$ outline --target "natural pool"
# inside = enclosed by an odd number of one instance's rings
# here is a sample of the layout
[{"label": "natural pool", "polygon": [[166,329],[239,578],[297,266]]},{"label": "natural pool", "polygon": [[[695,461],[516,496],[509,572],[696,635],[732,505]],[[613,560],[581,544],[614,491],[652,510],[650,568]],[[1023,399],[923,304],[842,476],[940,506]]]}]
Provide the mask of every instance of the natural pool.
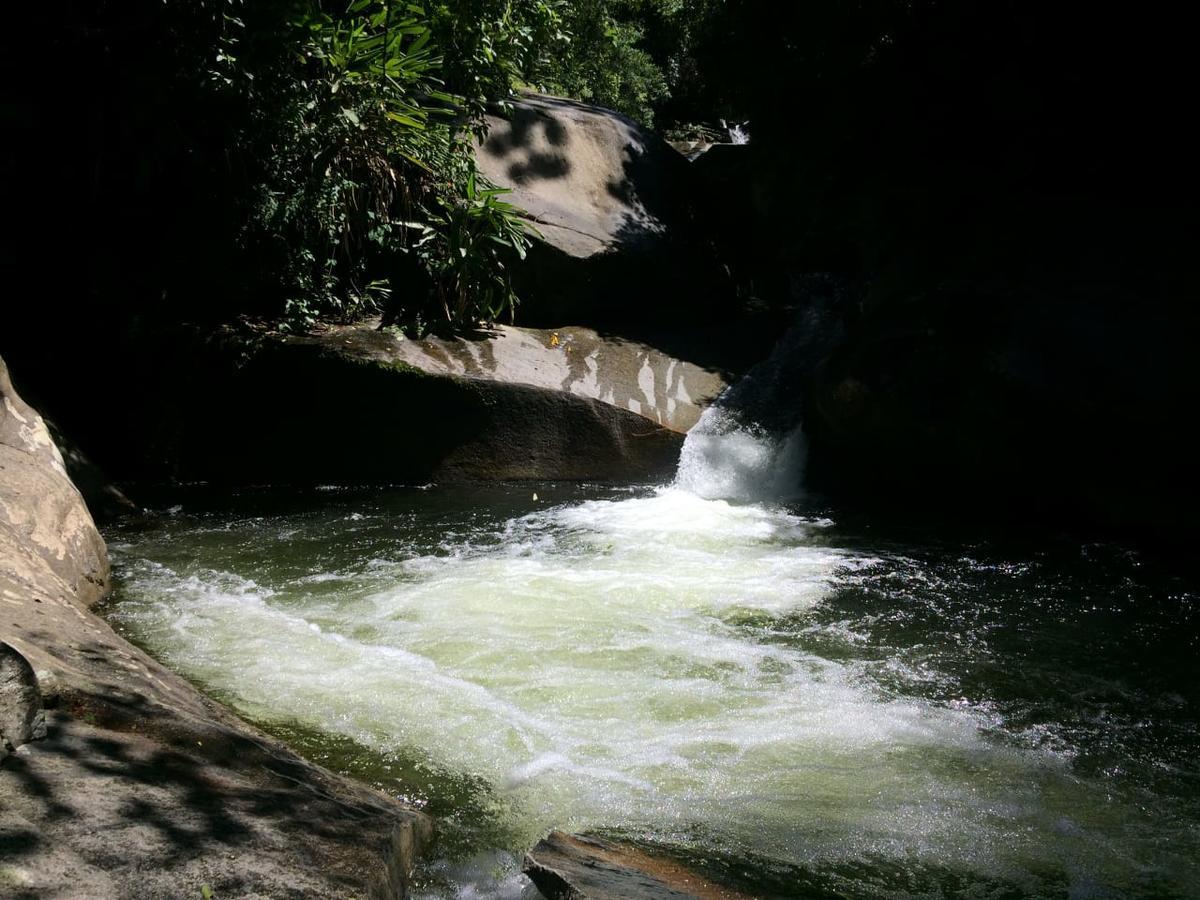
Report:
[{"label": "natural pool", "polygon": [[1197,658],[1200,612],[1195,589],[1128,552],[1100,545],[1000,546],[983,541],[904,538],[802,507],[706,499],[680,487],[630,489],[545,484],[465,488],[216,492],[198,487],[175,495],[176,508],[108,534],[119,580],[110,618],[121,631],[251,719],[288,737],[307,753],[427,805],[443,823],[440,852],[421,877],[427,896],[521,896],[520,853],[551,828],[604,831],[668,850],[759,895],[1171,897],[1200,895],[1200,691]]}]

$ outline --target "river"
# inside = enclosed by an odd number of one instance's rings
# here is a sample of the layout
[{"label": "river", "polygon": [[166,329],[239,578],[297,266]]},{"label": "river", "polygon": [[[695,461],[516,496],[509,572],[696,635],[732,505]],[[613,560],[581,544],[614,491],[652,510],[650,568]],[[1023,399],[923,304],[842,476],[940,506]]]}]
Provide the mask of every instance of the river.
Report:
[{"label": "river", "polygon": [[440,818],[439,851],[421,874],[421,897],[533,897],[519,870],[521,853],[552,828],[599,831],[665,851],[759,896],[848,897],[1200,897],[1200,607],[1194,582],[1118,546],[914,531],[837,513],[797,489],[799,434],[777,440],[729,424],[696,432],[673,485],[626,488],[564,484],[219,491],[202,486],[172,489],[156,516],[109,531],[118,589],[107,613],[117,629],[212,694],[317,759],[407,797]]}]

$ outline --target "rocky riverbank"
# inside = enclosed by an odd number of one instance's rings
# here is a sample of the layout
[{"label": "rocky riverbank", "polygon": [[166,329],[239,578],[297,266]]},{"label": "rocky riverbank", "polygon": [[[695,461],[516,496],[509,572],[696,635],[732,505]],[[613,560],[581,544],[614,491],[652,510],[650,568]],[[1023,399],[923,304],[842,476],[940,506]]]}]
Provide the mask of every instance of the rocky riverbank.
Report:
[{"label": "rocky riverbank", "polygon": [[0,894],[20,898],[201,897],[206,888],[215,896],[404,897],[413,862],[433,831],[429,819],[392,798],[311,764],[236,717],[114,633],[93,611],[108,592],[108,564],[104,545],[41,417],[19,397],[0,361],[0,738]]}]

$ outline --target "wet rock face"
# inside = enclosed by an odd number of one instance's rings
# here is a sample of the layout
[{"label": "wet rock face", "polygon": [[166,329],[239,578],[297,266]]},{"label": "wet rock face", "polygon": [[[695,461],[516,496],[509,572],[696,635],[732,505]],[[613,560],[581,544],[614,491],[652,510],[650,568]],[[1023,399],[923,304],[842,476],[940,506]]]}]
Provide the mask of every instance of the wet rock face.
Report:
[{"label": "wet rock face", "polygon": [[47,736],[41,697],[35,673],[24,657],[6,643],[0,642],[0,760],[23,745]]},{"label": "wet rock face", "polygon": [[548,900],[681,900],[686,897],[701,900],[749,900],[743,894],[712,882],[673,862],[649,855],[632,847],[594,837],[574,835],[554,831],[525,856],[523,870]]}]

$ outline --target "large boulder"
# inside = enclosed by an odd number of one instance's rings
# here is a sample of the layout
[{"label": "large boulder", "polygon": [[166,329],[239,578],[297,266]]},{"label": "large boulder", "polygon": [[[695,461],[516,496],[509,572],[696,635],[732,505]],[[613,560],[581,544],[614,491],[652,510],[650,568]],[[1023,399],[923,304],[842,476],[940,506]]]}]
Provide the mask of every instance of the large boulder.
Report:
[{"label": "large boulder", "polygon": [[406,340],[361,327],[335,329],[328,337],[307,340],[312,343],[341,345],[348,352],[383,363],[408,364],[429,374],[533,387],[563,393],[579,399],[600,401],[612,407],[634,413],[667,430],[683,435],[697,422],[704,408],[726,387],[721,375],[633,340],[602,336],[592,329],[568,326],[553,330],[501,326],[467,338],[445,339],[431,336],[421,340]]},{"label": "large boulder", "polygon": [[71,598],[89,606],[108,590],[108,564],[106,550],[80,494],[68,478],[63,460],[42,418],[15,392],[5,363],[0,358],[0,555],[6,562],[6,577],[33,586],[49,576],[62,581]]},{"label": "large boulder", "polygon": [[522,322],[536,326],[571,321],[619,329],[703,315],[726,294],[726,282],[708,247],[705,224],[697,221],[693,208],[697,188],[686,160],[657,135],[616,112],[560,98],[528,96],[488,116],[488,134],[476,150],[480,170],[493,184],[513,190],[506,199],[523,209],[540,236],[526,264],[515,271],[523,301]]},{"label": "large boulder", "polygon": [[7,644],[0,642],[0,760],[23,745],[46,736],[45,720],[41,695],[36,675],[27,660]]},{"label": "large boulder", "polygon": [[375,484],[512,480],[556,480],[640,483],[666,479],[673,474],[684,435],[725,383],[720,375],[635,342],[605,337],[586,329],[535,330],[505,327],[462,338],[412,340],[369,323],[329,328],[321,334],[295,335],[233,331],[167,337],[144,346],[141,352],[162,354],[145,362],[156,377],[130,391],[114,414],[129,425],[109,430],[107,449],[92,441],[108,468],[127,478],[164,476],[224,483]]},{"label": "large boulder", "polygon": [[310,764],[233,715],[114,633],[91,609],[107,591],[108,564],[105,547],[41,420],[17,395],[0,360],[0,696],[0,895],[17,898],[199,898],[207,887],[216,897],[403,897],[416,854],[429,837],[430,821],[392,798]]}]

